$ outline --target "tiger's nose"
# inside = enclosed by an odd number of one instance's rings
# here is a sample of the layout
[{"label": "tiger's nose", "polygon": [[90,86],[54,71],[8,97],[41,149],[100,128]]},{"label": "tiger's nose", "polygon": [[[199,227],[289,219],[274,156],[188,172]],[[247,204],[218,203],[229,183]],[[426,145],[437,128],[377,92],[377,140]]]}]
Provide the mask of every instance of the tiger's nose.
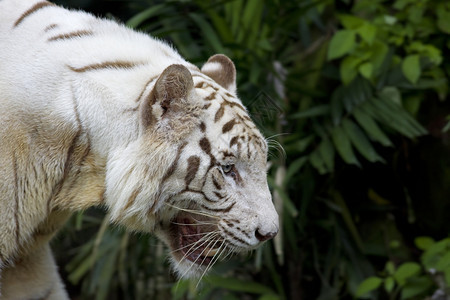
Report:
[{"label": "tiger's nose", "polygon": [[268,240],[276,236],[278,232],[278,229],[276,229],[276,231],[269,232],[265,232],[260,229],[257,229],[255,233],[255,237],[261,242]]}]

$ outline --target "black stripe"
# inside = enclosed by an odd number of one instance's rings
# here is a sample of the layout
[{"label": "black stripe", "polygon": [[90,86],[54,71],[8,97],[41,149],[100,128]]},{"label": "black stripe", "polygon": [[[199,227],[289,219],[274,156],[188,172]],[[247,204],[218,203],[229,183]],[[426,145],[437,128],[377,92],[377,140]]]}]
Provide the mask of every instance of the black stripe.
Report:
[{"label": "black stripe", "polygon": [[238,143],[239,136],[234,136],[230,141],[230,145],[228,146],[232,147],[233,145]]},{"label": "black stripe", "polygon": [[200,140],[199,144],[201,148],[206,154],[211,155],[211,146],[209,140],[205,137],[204,137]]},{"label": "black stripe", "polygon": [[225,133],[229,131],[233,128],[236,123],[237,122],[233,119],[229,121],[223,125],[222,129],[222,133]]},{"label": "black stripe", "polygon": [[229,231],[222,226],[219,227],[223,230],[221,231],[223,231],[229,236],[235,240],[236,240],[242,243],[242,244],[249,245],[250,245],[249,243],[238,237],[233,233],[230,231]]},{"label": "black stripe", "polygon": [[207,210],[217,212],[221,212],[226,213],[230,211],[236,203],[237,202],[233,202],[232,204],[227,207],[222,209],[218,208],[211,208],[204,205],[201,205],[201,207]]},{"label": "black stripe", "polygon": [[161,181],[161,185],[173,174],[177,167],[182,151],[187,144],[187,142],[185,142],[178,148],[176,156],[172,164],[167,170]]},{"label": "black stripe", "polygon": [[93,32],[89,30],[78,30],[80,31],[76,31],[68,33],[60,34],[52,37],[47,40],[47,41],[51,42],[54,41],[58,41],[75,38],[78,37],[90,36],[93,35]]},{"label": "black stripe", "polygon": [[190,186],[189,185],[195,177],[198,171],[200,163],[200,158],[197,156],[192,156],[188,158],[188,164],[186,172],[185,181],[186,187]]},{"label": "black stripe", "polygon": [[122,211],[126,211],[134,202],[136,198],[142,191],[142,187],[141,185],[137,188],[133,190],[135,191],[132,192],[130,197],[129,197],[125,206],[122,210]]},{"label": "black stripe", "polygon": [[93,71],[107,69],[131,69],[136,67],[142,65],[142,63],[133,62],[121,61],[109,61],[105,62],[89,65],[82,67],[76,67],[68,66],[72,71],[76,72],[81,73],[89,71]]},{"label": "black stripe", "polygon": [[221,105],[219,109],[217,111],[214,118],[214,122],[218,122],[222,117],[224,114],[225,109],[224,105]]},{"label": "black stripe", "polygon": [[239,231],[248,238],[251,239],[251,238],[250,234],[247,233],[239,227],[235,227],[237,228],[235,229]]},{"label": "black stripe", "polygon": [[212,176],[212,180],[214,185],[216,188],[216,189],[221,190],[222,188],[222,187],[216,180],[214,176]]},{"label": "black stripe", "polygon": [[58,27],[58,25],[56,24],[52,24],[48,26],[44,29],[44,32],[47,32]]},{"label": "black stripe", "polygon": [[[50,196],[47,201],[47,214],[49,214],[51,210],[51,202],[60,192],[64,183],[68,176],[71,168],[73,166],[72,157],[75,150],[77,148],[80,146],[80,140],[83,130],[81,122],[77,104],[74,97],[72,97],[73,107],[76,122],[78,130],[72,140],[69,148],[66,155],[66,160],[64,166],[64,171],[63,176],[56,184],[53,188],[52,192]],[[87,135],[87,144],[79,163],[80,167],[90,152],[90,141]],[[75,185],[76,180],[81,171],[79,167],[69,188]],[[69,199],[67,202],[70,203]]]},{"label": "black stripe", "polygon": [[231,107],[235,107],[235,106],[242,110],[244,112],[246,112],[246,109],[240,104],[236,102],[231,101],[224,99],[224,103],[225,103]]},{"label": "black stripe", "polygon": [[46,7],[51,6],[56,6],[55,4],[45,1],[37,3],[36,4],[22,14],[15,22],[13,27],[16,27],[21,23],[28,17],[39,10]]},{"label": "black stripe", "polygon": [[51,203],[60,192],[61,192],[63,185],[65,181],[68,177],[69,172],[71,168],[70,167],[72,164],[72,156],[78,143],[78,141],[81,135],[81,130],[79,130],[75,136],[73,138],[70,146],[68,150],[66,155],[66,159],[64,165],[63,174],[59,181],[55,184],[53,188],[50,196],[47,201],[47,214],[51,214],[50,213],[52,209]]},{"label": "black stripe", "polygon": [[206,130],[206,126],[202,121],[200,124],[200,129],[202,133],[203,131],[203,134]]},{"label": "black stripe", "polygon": [[224,196],[218,192],[216,191],[214,191],[215,196],[220,199],[222,199],[226,196]]},{"label": "black stripe", "polygon": [[136,102],[138,102],[141,98],[148,86],[148,85],[157,79],[158,79],[159,75],[156,76],[152,77],[146,82],[146,83],[140,94],[135,101]]},{"label": "black stripe", "polygon": [[208,202],[212,203],[216,203],[217,201],[212,200],[208,198],[204,192],[202,191],[193,190],[189,188],[186,188],[186,189],[177,194],[178,195],[180,195],[184,193],[193,193],[202,195],[205,201],[206,200]]},{"label": "black stripe", "polygon": [[205,97],[205,101],[206,100],[210,101],[215,99],[216,93],[216,91],[212,92],[209,96]]}]

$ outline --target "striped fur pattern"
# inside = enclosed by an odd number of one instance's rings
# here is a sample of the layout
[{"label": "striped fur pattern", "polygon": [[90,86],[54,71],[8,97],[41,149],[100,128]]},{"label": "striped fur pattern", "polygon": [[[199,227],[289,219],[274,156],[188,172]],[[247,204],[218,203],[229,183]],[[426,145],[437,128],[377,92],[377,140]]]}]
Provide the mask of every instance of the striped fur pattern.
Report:
[{"label": "striped fur pattern", "polygon": [[130,230],[156,233],[168,246],[175,271],[181,276],[201,277],[217,260],[235,252],[251,250],[278,232],[278,219],[266,181],[267,143],[253,123],[236,94],[236,72],[233,62],[224,55],[213,55],[201,69],[187,62],[167,44],[113,22],[96,18],[86,13],[66,10],[44,0],[0,0],[0,125],[0,291],[1,299],[67,299],[48,245],[55,233],[73,212],[100,205],[106,207],[112,222],[126,226]]}]

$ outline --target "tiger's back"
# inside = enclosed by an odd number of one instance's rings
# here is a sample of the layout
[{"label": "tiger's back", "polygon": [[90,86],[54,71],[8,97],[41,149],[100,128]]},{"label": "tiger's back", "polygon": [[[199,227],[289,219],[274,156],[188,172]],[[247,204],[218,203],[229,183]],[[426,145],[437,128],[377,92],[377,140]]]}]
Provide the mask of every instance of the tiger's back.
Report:
[{"label": "tiger's back", "polygon": [[[171,249],[176,271],[183,276],[197,276],[204,273],[223,254],[251,249],[275,235],[278,230],[277,215],[272,204],[265,176],[267,145],[236,95],[234,64],[224,55],[215,55],[200,69],[186,61],[171,47],[144,34],[135,32],[111,21],[98,19],[89,14],[65,10],[47,1],[35,0],[0,0],[0,110],[0,223],[0,294],[7,299],[38,297],[61,299],[66,297],[47,243],[72,212],[97,205],[107,206],[112,221],[134,230],[156,233]],[[198,237],[191,238],[193,230]]]}]

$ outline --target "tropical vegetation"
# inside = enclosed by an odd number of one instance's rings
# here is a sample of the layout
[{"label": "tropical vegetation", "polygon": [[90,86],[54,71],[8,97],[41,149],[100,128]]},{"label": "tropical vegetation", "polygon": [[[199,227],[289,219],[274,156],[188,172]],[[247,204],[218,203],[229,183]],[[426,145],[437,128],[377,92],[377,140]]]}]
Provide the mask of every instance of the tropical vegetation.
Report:
[{"label": "tropical vegetation", "polygon": [[450,299],[450,167],[448,123],[449,95],[450,2],[434,0],[206,0],[161,1],[155,0],[111,1],[56,1],[67,6],[78,7],[119,20],[127,25],[167,41],[174,45],[186,59],[200,66],[214,53],[224,53],[234,60],[238,73],[238,91],[254,119],[272,145],[268,178],[282,226],[279,236],[251,255],[237,256],[217,265],[202,281],[177,280],[169,271],[164,247],[155,237],[133,233],[108,225],[101,208],[75,215],[53,245],[71,293],[79,299]]}]

